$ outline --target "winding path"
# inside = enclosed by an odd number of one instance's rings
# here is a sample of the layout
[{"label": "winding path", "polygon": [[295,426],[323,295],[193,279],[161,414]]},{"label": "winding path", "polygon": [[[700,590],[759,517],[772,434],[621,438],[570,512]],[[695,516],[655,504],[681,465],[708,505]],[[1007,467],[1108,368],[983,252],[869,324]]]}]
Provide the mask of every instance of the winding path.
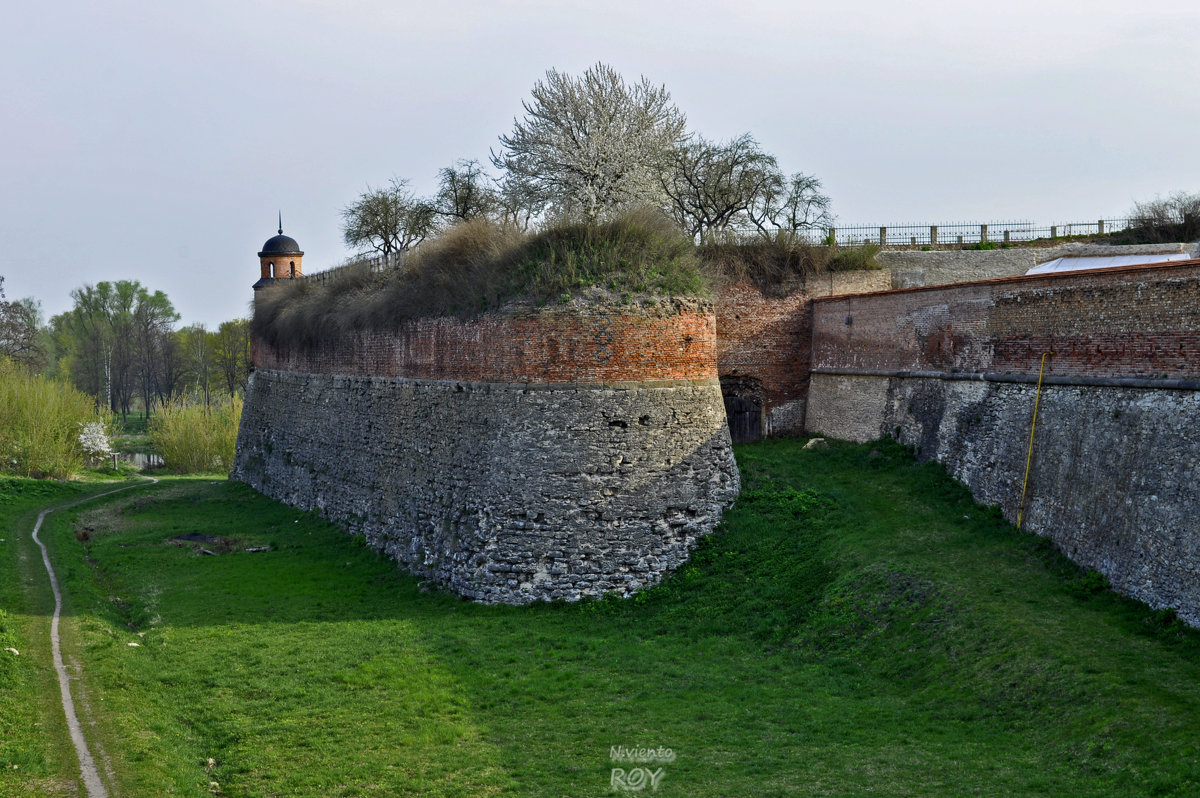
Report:
[{"label": "winding path", "polygon": [[[51,564],[47,549],[37,535],[47,514],[75,506],[95,499],[141,486],[146,483],[137,483],[80,499],[70,503],[45,509],[39,513],[32,534],[32,539],[40,548],[44,565],[48,574],[55,601],[50,633],[54,666],[57,673],[63,707],[70,735],[78,757],[88,798],[108,798],[108,793],[100,777],[94,760],[88,748],[73,702],[68,675],[62,657],[59,627],[62,604],[62,595],[57,577]],[[158,480],[146,477],[153,485]]]}]

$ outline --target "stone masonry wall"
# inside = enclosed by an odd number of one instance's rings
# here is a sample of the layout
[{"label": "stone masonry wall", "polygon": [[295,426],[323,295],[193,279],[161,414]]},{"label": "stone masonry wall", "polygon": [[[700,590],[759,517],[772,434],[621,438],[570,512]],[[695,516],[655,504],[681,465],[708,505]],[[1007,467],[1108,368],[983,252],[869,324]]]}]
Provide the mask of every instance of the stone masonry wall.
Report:
[{"label": "stone masonry wall", "polygon": [[1196,244],[1121,245],[1117,246],[1066,243],[1047,247],[1019,247],[981,251],[952,249],[928,251],[908,250],[884,250],[877,255],[877,259],[892,276],[892,288],[899,289],[947,284],[1023,275],[1037,264],[1068,255],[1115,255],[1171,253],[1186,252],[1195,257],[1198,253]]},{"label": "stone masonry wall", "polygon": [[1157,607],[1173,607],[1192,625],[1200,625],[1200,508],[1196,488],[1200,450],[1200,261],[1168,266],[1053,275],[815,301],[814,306],[814,356],[807,424],[812,432],[862,441],[888,434],[916,448],[921,459],[937,459],[984,504],[997,504],[1011,521],[1018,517],[1041,354],[1050,350],[1040,403],[1023,527],[1050,537],[1074,561],[1102,572],[1117,589]]},{"label": "stone masonry wall", "polygon": [[[557,314],[418,321],[393,335],[359,335],[311,349],[279,351],[257,346],[259,361],[247,389],[233,477],[293,506],[316,510],[388,554],[412,572],[477,601],[512,603],[630,593],[657,581],[685,560],[698,538],[711,532],[740,489],[714,363],[712,315],[681,307],[676,313],[645,312],[641,317]],[[631,343],[639,336],[665,359],[659,373],[682,377],[645,379],[649,358]],[[364,375],[373,368],[406,376]],[[562,374],[584,375],[594,380],[565,380]]]}]

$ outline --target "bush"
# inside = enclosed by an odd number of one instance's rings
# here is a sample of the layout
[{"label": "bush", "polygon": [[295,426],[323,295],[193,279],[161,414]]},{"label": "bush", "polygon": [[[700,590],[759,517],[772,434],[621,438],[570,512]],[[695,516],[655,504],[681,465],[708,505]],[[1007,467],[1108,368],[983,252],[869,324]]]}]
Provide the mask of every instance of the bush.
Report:
[{"label": "bush", "polygon": [[801,236],[782,232],[770,238],[736,239],[715,243],[706,243],[697,249],[706,272],[715,283],[749,279],[767,295],[784,292],[793,281],[812,275],[836,271],[877,270],[883,267],[874,259],[880,248],[874,246],[852,247],[840,247],[828,245],[813,245]]},{"label": "bush", "polygon": [[392,329],[407,320],[420,317],[476,314],[514,302],[541,304],[562,301],[595,286],[620,294],[704,295],[707,291],[692,242],[666,217],[654,211],[636,211],[600,225],[564,224],[532,236],[481,217],[457,224],[409,255],[401,268],[377,273],[364,266],[346,268],[327,281],[305,280],[286,281],[263,292],[253,319],[254,334],[271,345],[286,342],[305,346],[358,329]]},{"label": "bush", "polygon": [[242,409],[242,400],[236,396],[226,401],[218,401],[209,406],[176,402],[163,407],[150,422],[150,437],[157,451],[162,455],[165,468],[176,473],[228,472],[232,469],[235,457],[237,433]]},{"label": "bush", "polygon": [[34,375],[9,361],[0,358],[0,470],[30,477],[47,477],[63,480],[83,467],[84,455],[79,438],[81,425],[92,423],[105,424],[96,410],[94,400],[65,382]]},{"label": "bush", "polygon": [[1189,194],[1178,192],[1166,198],[1144,203],[1136,203],[1130,215],[1130,226],[1124,233],[1124,237],[1134,243],[1190,242],[1200,239],[1200,194]]},{"label": "bush", "polygon": [[875,259],[880,249],[877,245],[865,245],[864,246],[845,248],[837,248],[830,259],[827,267],[828,271],[835,272],[863,270],[878,270],[883,267]]}]

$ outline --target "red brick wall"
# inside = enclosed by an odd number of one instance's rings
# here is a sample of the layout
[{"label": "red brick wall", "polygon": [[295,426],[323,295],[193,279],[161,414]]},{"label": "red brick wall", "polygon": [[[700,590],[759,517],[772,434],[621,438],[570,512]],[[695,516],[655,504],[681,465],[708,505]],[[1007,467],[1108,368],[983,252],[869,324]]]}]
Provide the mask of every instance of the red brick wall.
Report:
[{"label": "red brick wall", "polygon": [[802,399],[807,395],[811,323],[811,295],[802,289],[781,298],[767,297],[749,281],[727,287],[719,293],[715,302],[718,334],[716,347],[719,376],[753,377],[762,381],[764,408],[768,410],[792,399]]},{"label": "red brick wall", "polygon": [[[805,401],[808,391],[812,320],[812,298],[837,294],[876,291],[890,287],[890,273],[883,271],[860,271],[817,275],[780,288],[779,295],[767,296],[749,280],[724,287],[716,294],[715,303],[717,322],[717,367],[721,377],[751,377],[762,381],[764,410],[770,418],[771,411],[790,402]],[[790,425],[783,418],[771,431],[801,431],[802,411],[796,417],[796,423]]]},{"label": "red brick wall", "polygon": [[1200,259],[1161,266],[1040,275],[815,300],[813,312],[812,367],[845,369],[984,372],[1036,375],[1043,352],[1055,352],[1046,362],[1047,375],[1194,378],[1200,376]]},{"label": "red brick wall", "polygon": [[[290,272],[290,265],[294,263],[295,267],[295,277],[302,277],[302,256],[292,254],[269,257],[260,257],[260,264],[261,278],[265,279],[273,277],[279,279],[290,279],[292,276]],[[274,264],[275,274],[271,274],[271,264]]]},{"label": "red brick wall", "polygon": [[645,310],[630,307],[594,308],[585,313],[557,311],[508,315],[490,314],[470,319],[434,318],[413,320],[394,332],[363,331],[315,348],[255,346],[255,367],[293,372],[511,383],[558,383],[706,379],[716,377],[716,323],[711,309],[693,304],[668,308],[656,307]]}]

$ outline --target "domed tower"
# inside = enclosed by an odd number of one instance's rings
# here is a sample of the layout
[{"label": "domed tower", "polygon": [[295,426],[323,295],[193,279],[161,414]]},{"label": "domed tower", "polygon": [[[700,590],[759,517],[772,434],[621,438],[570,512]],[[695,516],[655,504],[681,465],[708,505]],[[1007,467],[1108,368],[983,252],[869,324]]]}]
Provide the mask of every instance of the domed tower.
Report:
[{"label": "domed tower", "polygon": [[279,279],[294,279],[302,276],[302,259],[303,253],[294,239],[283,234],[280,215],[278,234],[266,241],[258,255],[260,257],[261,277],[253,286],[255,292]]}]

